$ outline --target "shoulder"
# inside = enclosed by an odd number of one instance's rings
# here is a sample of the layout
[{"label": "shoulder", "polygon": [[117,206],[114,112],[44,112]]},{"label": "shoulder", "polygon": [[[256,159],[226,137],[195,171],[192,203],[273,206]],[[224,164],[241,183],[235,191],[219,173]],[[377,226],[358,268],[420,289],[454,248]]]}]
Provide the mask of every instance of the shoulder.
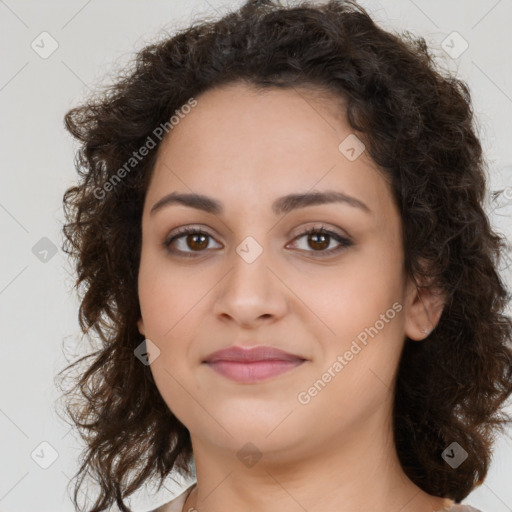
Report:
[{"label": "shoulder", "polygon": [[196,482],[190,486],[184,491],[172,500],[164,504],[157,508],[148,512],[181,512],[186,500],[188,494],[192,491],[196,484]]}]

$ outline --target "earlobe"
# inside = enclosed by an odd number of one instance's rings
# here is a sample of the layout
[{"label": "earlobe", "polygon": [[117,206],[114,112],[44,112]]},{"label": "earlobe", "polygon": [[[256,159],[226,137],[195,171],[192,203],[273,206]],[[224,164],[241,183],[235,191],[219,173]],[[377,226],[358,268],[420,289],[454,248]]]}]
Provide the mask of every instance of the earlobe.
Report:
[{"label": "earlobe", "polygon": [[414,284],[410,289],[405,308],[405,334],[411,339],[418,341],[425,340],[434,329],[438,323],[444,308],[445,302],[444,295],[438,289],[430,288],[418,287]]},{"label": "earlobe", "polygon": [[141,317],[137,322],[138,329],[141,335],[145,336],[144,323]]}]

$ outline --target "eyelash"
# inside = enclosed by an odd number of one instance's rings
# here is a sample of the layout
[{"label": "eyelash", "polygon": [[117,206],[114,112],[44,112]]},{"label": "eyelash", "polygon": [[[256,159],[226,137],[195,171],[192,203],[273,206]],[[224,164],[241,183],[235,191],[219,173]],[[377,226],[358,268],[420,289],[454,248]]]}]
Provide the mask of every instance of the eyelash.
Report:
[{"label": "eyelash", "polygon": [[[335,239],[341,245],[333,249],[316,251],[306,251],[304,252],[320,253],[322,256],[313,256],[322,258],[330,256],[339,252],[353,245],[353,242],[347,238],[340,235],[321,226],[320,228],[316,227],[311,228],[297,235],[293,240],[298,240],[306,235],[315,234],[327,235],[330,237]],[[203,234],[211,238],[213,238],[209,233],[194,227],[189,226],[178,230],[171,236],[168,237],[163,243],[164,248],[171,254],[187,257],[197,257],[201,255],[201,253],[206,251],[206,249],[202,251],[188,252],[176,250],[170,248],[171,244],[176,240],[182,238],[186,235],[195,234]]]}]

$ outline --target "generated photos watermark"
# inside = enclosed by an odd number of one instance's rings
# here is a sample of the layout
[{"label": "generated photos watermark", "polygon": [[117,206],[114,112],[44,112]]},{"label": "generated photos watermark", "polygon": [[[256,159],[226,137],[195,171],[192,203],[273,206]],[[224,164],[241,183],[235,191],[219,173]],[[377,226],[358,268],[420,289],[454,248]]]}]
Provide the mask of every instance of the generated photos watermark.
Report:
[{"label": "generated photos watermark", "polygon": [[[364,328],[352,342],[349,350],[345,351],[343,355],[338,355],[336,359],[327,369],[307,390],[299,392],[297,396],[298,402],[303,405],[306,405],[325,388],[327,384],[333,380],[349,363],[368,343],[368,337],[374,338],[403,308],[399,302],[395,302],[386,312],[380,315],[379,319],[372,326]],[[363,346],[359,346],[358,340]]]},{"label": "generated photos watermark", "polygon": [[143,145],[137,151],[133,151],[132,156],[100,187],[96,187],[93,193],[98,200],[104,199],[108,192],[112,191],[117,184],[128,174],[148,155],[150,151],[156,147],[158,143],[154,140],[153,136],[160,142],[165,134],[169,133],[197,104],[197,100],[191,97],[181,108],[176,110],[174,115],[167,121],[162,123],[153,130],[152,134],[147,137]]}]

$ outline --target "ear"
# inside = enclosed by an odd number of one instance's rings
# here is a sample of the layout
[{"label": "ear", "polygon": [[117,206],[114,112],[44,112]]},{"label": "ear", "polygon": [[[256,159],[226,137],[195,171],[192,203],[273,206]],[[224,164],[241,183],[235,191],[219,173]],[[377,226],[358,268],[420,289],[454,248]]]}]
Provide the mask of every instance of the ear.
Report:
[{"label": "ear", "polygon": [[405,305],[405,334],[411,339],[418,341],[422,340],[428,337],[438,323],[445,305],[445,298],[443,293],[438,289],[431,286],[427,286],[423,283],[417,284],[410,278],[407,287]]},{"label": "ear", "polygon": [[137,322],[138,329],[141,335],[145,336],[144,323],[141,316]]}]

